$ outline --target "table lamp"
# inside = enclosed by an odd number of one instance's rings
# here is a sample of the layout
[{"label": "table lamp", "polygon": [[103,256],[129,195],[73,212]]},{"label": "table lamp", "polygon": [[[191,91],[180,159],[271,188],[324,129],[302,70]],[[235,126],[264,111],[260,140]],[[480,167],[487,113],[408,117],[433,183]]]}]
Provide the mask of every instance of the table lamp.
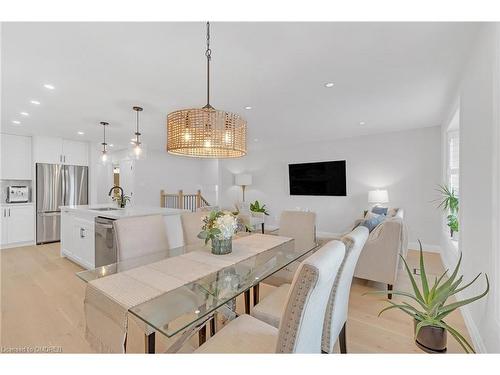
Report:
[{"label": "table lamp", "polygon": [[376,189],[378,190],[373,190],[368,192],[368,202],[374,204],[372,205],[376,206],[380,204],[389,202],[388,197],[388,191],[386,190],[380,190]]},{"label": "table lamp", "polygon": [[242,190],[243,200],[244,203],[245,201],[245,190],[246,186],[248,186],[252,184],[252,175],[248,174],[237,174],[239,175],[235,175],[235,185],[241,186]]}]

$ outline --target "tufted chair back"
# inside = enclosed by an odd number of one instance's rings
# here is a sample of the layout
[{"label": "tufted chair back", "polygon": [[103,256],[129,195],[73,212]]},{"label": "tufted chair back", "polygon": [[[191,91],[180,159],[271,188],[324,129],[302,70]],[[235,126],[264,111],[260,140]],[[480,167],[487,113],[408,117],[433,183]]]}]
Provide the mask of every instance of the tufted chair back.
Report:
[{"label": "tufted chair back", "polygon": [[320,353],[323,325],[323,317],[326,311],[329,295],[344,257],[345,253],[345,244],[339,241],[330,241],[312,255],[301,262],[293,279],[280,321],[276,352],[281,353]]}]

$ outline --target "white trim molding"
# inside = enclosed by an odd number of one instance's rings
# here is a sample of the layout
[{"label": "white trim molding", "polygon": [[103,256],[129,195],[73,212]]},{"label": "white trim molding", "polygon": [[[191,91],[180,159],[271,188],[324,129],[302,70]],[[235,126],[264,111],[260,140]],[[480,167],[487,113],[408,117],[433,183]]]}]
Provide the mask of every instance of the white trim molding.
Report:
[{"label": "white trim molding", "polygon": [[[437,253],[441,253],[441,246],[439,245],[432,244],[422,243],[422,248],[424,252]],[[419,246],[418,242],[409,242],[408,245],[408,249],[417,250],[419,250]]]},{"label": "white trim molding", "polygon": [[[463,318],[473,345],[477,353],[487,353],[487,350],[481,335],[478,328],[473,319],[469,309],[467,305],[460,307],[460,310]],[[446,270],[448,270],[448,276],[450,276],[454,269],[457,264],[452,264],[447,261],[447,257],[441,254],[441,259]],[[462,292],[456,293],[456,299],[459,300],[465,299]]]}]

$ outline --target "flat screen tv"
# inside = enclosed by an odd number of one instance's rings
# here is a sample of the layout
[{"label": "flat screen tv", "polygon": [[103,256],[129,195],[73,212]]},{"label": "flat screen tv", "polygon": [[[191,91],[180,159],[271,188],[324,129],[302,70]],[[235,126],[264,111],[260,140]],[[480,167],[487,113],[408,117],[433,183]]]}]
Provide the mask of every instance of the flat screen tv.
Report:
[{"label": "flat screen tv", "polygon": [[344,159],[340,161],[334,161],[296,164],[289,164],[289,175],[290,195],[330,196],[346,196],[346,163]]}]

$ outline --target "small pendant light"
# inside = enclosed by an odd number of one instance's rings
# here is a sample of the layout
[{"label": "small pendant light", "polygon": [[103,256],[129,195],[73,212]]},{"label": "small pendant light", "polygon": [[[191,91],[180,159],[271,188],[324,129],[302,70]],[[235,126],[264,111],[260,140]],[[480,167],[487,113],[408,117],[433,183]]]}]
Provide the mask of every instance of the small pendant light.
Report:
[{"label": "small pendant light", "polygon": [[129,153],[129,156],[133,159],[139,160],[140,159],[144,159],[145,157],[145,146],[143,142],[141,142],[140,138],[141,134],[139,130],[139,113],[143,111],[143,108],[138,106],[134,106],[132,109],[136,112],[136,123],[135,140],[131,141],[132,148]]},{"label": "small pendant light", "polygon": [[109,158],[107,147],[106,138],[106,127],[110,124],[106,122],[100,122],[100,123],[103,127],[103,142],[101,143],[103,147],[101,158],[101,162],[104,164],[106,164]]}]

